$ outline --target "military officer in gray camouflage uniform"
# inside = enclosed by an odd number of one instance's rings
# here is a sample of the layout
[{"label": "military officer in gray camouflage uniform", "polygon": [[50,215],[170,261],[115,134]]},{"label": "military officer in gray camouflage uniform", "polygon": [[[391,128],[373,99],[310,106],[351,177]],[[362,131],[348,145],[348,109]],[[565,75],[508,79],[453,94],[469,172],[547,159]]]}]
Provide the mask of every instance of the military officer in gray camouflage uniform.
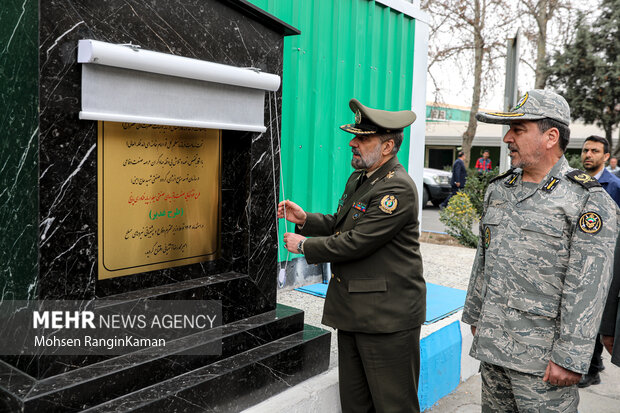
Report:
[{"label": "military officer in gray camouflage uniform", "polygon": [[524,95],[510,112],[476,114],[478,121],[511,125],[503,140],[508,145],[513,169],[493,180],[487,189],[480,226],[481,235],[468,289],[462,320],[471,325],[474,338],[470,354],[481,361],[483,412],[576,412],[579,400],[577,384],[582,374],[587,372],[609,285],[619,217],[615,203],[594,178],[570,167],[563,155],[569,140],[570,109],[564,98],[547,90],[531,90]]}]

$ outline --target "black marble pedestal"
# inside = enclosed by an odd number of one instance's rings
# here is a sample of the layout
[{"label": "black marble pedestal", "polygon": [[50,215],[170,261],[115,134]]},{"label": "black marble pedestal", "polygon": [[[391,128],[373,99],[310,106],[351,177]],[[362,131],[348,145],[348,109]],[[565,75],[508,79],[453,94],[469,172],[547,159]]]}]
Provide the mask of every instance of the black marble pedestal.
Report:
[{"label": "black marble pedestal", "polygon": [[[0,411],[23,412],[134,412],[181,412],[198,411],[231,412],[239,411],[327,369],[329,362],[330,332],[303,324],[303,311],[280,305],[274,310],[230,322],[218,328],[176,340],[159,353],[139,351],[117,357],[77,357],[11,358],[0,362],[0,387],[3,391],[0,400]],[[210,288],[224,288],[232,283],[237,287],[243,287],[248,278],[244,275],[231,273],[208,280],[201,280],[145,290],[141,293],[114,296],[113,300],[128,301],[150,298],[201,296]],[[201,347],[207,347],[214,340],[221,341],[222,354],[199,356],[182,354],[190,349],[195,355]]]},{"label": "black marble pedestal", "polygon": [[[223,324],[217,331],[178,339],[166,353],[156,355],[137,352],[116,357],[88,356],[54,357],[0,356],[0,411],[22,412],[125,411],[238,411],[327,368],[329,360],[329,333],[303,324],[302,311],[276,305],[277,261],[276,205],[278,200],[279,148],[277,133],[281,111],[281,92],[267,93],[264,106],[266,133],[222,130],[221,257],[215,260],[103,280],[98,279],[97,156],[97,122],[79,119],[81,96],[81,68],[77,61],[78,40],[90,39],[117,44],[133,43],[145,49],[240,67],[251,67],[281,76],[283,37],[296,31],[242,0],[87,0],[76,2],[61,0],[6,0],[0,14],[7,29],[1,34],[4,46],[0,53],[0,101],[4,115],[0,120],[4,133],[0,142],[0,214],[3,224],[0,240],[0,299],[136,300],[145,299],[219,300],[222,304]],[[222,340],[221,356],[187,356],[182,352],[209,344],[213,340]]]}]

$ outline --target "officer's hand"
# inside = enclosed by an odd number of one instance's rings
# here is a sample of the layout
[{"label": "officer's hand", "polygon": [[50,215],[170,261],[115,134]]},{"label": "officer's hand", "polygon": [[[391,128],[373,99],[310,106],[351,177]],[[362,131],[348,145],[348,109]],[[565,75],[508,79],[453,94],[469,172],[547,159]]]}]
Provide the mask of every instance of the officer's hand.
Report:
[{"label": "officer's hand", "polygon": [[609,353],[612,354],[614,342],[614,337],[612,336],[608,336],[602,335],[602,343]]},{"label": "officer's hand", "polygon": [[301,225],[305,223],[307,215],[302,208],[293,202],[288,200],[284,200],[278,204],[278,218],[286,218],[290,222]]},{"label": "officer's hand", "polygon": [[298,234],[287,232],[286,234],[285,232],[283,239],[284,241],[284,245],[287,250],[293,253],[299,253],[298,248],[299,242],[306,239],[306,237],[304,237]]},{"label": "officer's hand", "polygon": [[581,377],[581,374],[568,370],[558,365],[551,361],[550,360],[546,369],[543,381],[547,382],[552,385],[557,386],[570,386],[578,383]]}]

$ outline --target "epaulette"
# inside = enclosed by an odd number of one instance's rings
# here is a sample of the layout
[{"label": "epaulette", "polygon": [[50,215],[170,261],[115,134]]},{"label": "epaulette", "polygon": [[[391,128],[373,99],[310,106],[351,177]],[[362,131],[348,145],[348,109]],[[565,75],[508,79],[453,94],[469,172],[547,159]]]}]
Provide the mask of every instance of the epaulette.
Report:
[{"label": "epaulette", "polygon": [[511,168],[503,174],[501,174],[493,178],[489,181],[489,183],[496,182],[494,181],[500,180],[514,174],[516,175],[514,172],[514,168]]},{"label": "epaulette", "polygon": [[567,173],[565,176],[575,183],[579,184],[587,189],[595,188],[596,187],[601,187],[600,183],[589,175],[583,171],[577,169]]}]

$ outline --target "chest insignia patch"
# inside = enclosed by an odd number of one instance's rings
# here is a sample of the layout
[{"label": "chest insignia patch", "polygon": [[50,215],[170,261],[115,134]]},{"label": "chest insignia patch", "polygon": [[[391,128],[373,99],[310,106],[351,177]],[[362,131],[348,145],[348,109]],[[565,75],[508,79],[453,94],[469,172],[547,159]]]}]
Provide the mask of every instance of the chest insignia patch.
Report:
[{"label": "chest insignia patch", "polygon": [[361,213],[357,212],[353,214],[352,217],[353,220],[357,220],[360,216],[360,214]]},{"label": "chest insignia patch", "polygon": [[397,198],[393,195],[385,195],[382,199],[380,203],[379,208],[384,212],[388,214],[392,214],[397,207],[398,203],[398,202]]},{"label": "chest insignia patch", "polygon": [[367,205],[365,203],[359,202],[357,202],[353,204],[353,208],[358,210],[362,212],[366,212]]},{"label": "chest insignia patch", "polygon": [[395,172],[394,171],[390,171],[386,176],[386,179],[390,179],[394,176]]},{"label": "chest insignia patch", "polygon": [[484,231],[484,248],[487,249],[489,248],[491,240],[491,235],[490,228],[487,226]]},{"label": "chest insignia patch", "polygon": [[513,173],[504,181],[504,185],[508,187],[513,187],[516,183],[518,176],[518,174],[514,173]]},{"label": "chest insignia patch", "polygon": [[545,184],[543,187],[543,191],[547,192],[548,193],[552,192],[555,189],[559,182],[559,179],[554,177],[551,177]]},{"label": "chest insignia patch", "polygon": [[582,214],[579,220],[579,226],[580,230],[586,233],[593,234],[597,233],[602,229],[603,223],[602,219],[597,213],[593,212],[587,212]]}]

